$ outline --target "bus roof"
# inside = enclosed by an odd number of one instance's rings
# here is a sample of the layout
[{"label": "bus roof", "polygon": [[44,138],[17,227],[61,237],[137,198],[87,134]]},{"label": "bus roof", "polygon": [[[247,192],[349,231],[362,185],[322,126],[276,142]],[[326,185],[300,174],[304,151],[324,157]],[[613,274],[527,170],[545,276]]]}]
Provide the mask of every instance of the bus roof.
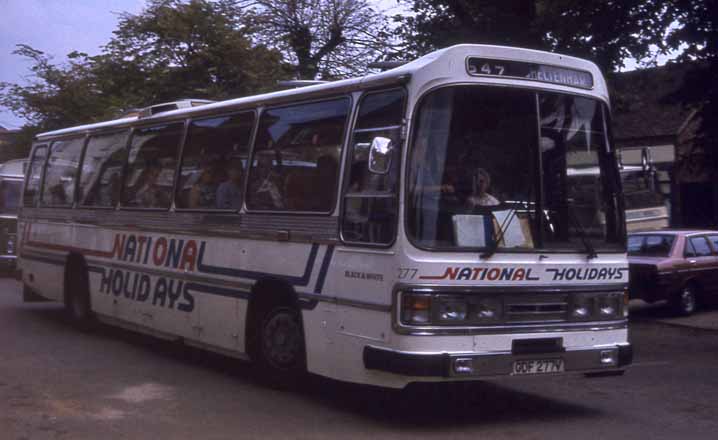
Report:
[{"label": "bus roof", "polygon": [[[83,125],[37,134],[38,140],[73,134],[80,134],[101,129],[107,129],[124,127],[138,121],[157,121],[236,110],[246,109],[263,105],[276,104],[301,99],[309,99],[377,87],[402,84],[410,81],[419,85],[417,93],[424,91],[423,86],[434,84],[436,79],[454,79],[458,82],[467,81],[547,89],[596,97],[608,103],[608,93],[602,74],[596,65],[589,61],[565,55],[528,49],[489,45],[462,44],[435,51],[406,64],[380,73],[304,87],[226,100],[198,106],[173,110],[146,117],[133,116],[104,122]],[[593,86],[588,90],[569,86],[514,77],[488,76],[477,77],[468,73],[467,66],[469,58],[487,58],[495,60],[513,61],[573,69],[590,73],[593,79]]]}]

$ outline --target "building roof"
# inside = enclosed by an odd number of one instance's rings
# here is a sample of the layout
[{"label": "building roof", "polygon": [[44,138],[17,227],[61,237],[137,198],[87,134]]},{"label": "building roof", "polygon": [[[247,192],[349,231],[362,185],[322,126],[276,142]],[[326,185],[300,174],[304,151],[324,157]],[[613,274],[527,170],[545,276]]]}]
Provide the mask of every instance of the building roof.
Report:
[{"label": "building roof", "polygon": [[687,73],[694,69],[695,65],[688,63],[671,63],[664,66],[619,73],[613,76],[610,81],[612,88],[614,137],[619,142],[623,140],[664,137],[677,135],[688,119],[692,116],[693,110],[679,102],[674,96],[684,83]]}]

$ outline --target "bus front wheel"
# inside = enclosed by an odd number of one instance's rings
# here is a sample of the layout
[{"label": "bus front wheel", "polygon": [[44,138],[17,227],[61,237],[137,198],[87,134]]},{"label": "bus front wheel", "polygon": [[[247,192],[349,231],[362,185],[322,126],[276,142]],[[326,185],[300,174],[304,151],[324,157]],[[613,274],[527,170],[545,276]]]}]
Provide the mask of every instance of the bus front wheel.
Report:
[{"label": "bus front wheel", "polygon": [[290,385],[292,381],[305,372],[306,368],[305,346],[301,316],[297,308],[284,305],[277,305],[268,309],[262,318],[258,336],[258,362],[261,373],[269,378],[273,384],[281,386]]}]

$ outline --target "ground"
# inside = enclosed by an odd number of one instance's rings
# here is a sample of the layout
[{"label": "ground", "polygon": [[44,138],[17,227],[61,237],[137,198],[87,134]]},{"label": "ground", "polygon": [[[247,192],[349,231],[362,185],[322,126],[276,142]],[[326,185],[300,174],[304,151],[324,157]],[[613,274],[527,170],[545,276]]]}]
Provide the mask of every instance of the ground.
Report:
[{"label": "ground", "polygon": [[[414,438],[418,437],[516,439],[586,439],[713,439],[718,431],[718,330],[693,328],[690,320],[673,321],[659,308],[636,305],[631,325],[631,339],[635,346],[635,365],[622,377],[587,379],[580,376],[537,377],[468,384],[414,386],[399,392],[312,378],[293,392],[271,389],[258,380],[245,363],[185,348],[104,325],[88,334],[69,326],[58,304],[22,304],[19,283],[6,279],[0,281],[0,439],[126,439],[332,438]],[[718,323],[718,310],[697,315],[693,321]]]}]

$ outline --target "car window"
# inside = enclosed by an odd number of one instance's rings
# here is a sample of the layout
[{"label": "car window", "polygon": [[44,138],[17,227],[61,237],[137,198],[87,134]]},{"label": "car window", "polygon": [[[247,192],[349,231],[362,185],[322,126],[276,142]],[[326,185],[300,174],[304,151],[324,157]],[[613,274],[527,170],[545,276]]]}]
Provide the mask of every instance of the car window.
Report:
[{"label": "car window", "polygon": [[692,237],[688,240],[694,252],[693,256],[701,257],[702,256],[709,256],[713,253],[707,240],[705,237]]},{"label": "car window", "polygon": [[718,251],[718,235],[710,235],[712,236],[708,236],[708,238],[713,246],[713,249],[717,251]]},{"label": "car window", "polygon": [[654,235],[641,235],[629,236],[628,241],[628,254],[634,256],[667,257],[670,253],[675,239],[675,235],[659,234]]},{"label": "car window", "polygon": [[647,236],[644,246],[642,254],[650,256],[668,256],[670,253],[673,244],[674,238],[673,236],[663,235],[657,235],[655,236]]},{"label": "car window", "polygon": [[628,236],[627,250],[629,255],[640,255],[644,240],[645,237],[640,235],[636,236]]}]

